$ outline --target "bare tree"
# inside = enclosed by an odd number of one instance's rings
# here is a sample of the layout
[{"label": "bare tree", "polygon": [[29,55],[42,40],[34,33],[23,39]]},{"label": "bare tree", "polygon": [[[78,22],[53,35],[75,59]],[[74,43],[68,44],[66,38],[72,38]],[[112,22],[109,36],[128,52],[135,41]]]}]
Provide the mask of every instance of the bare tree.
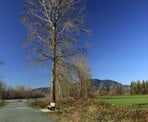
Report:
[{"label": "bare tree", "polygon": [[87,97],[90,92],[91,81],[90,80],[91,75],[90,74],[90,70],[87,65],[86,58],[86,56],[81,54],[77,55],[79,54],[75,55],[68,60],[61,60],[58,62],[57,69],[57,73],[58,73],[57,77],[58,95],[61,97],[80,97],[84,96]]},{"label": "bare tree", "polygon": [[56,79],[56,71],[57,63],[56,63],[59,58],[64,57],[70,56],[79,51],[83,49],[78,47],[77,42],[78,42],[77,38],[80,32],[88,32],[88,31],[85,27],[85,25],[84,4],[83,0],[27,0],[26,6],[22,19],[23,24],[28,28],[28,38],[26,39],[25,44],[28,48],[30,56],[34,58],[36,61],[40,62],[47,61],[51,60],[52,67],[51,74],[51,98],[52,102],[56,103],[55,89],[57,77]]},{"label": "bare tree", "polygon": [[[57,87],[58,91],[57,93],[59,96],[59,98],[64,97],[70,97],[75,96],[73,92],[73,89],[76,89],[73,87],[77,86],[75,85],[76,81],[75,83],[75,78],[73,77],[75,74],[75,68],[76,68],[73,63],[72,64],[71,58],[67,60],[64,58],[60,58],[62,59],[58,60],[57,67]],[[74,90],[75,94],[77,94],[76,91],[75,92]]]},{"label": "bare tree", "polygon": [[57,68],[57,82],[56,86],[57,84],[57,88],[58,92],[57,93],[59,98],[63,97],[67,97],[71,95],[69,95],[70,91],[70,86],[72,85],[71,74],[71,69],[69,65],[64,59],[60,59],[59,61],[58,59]]},{"label": "bare tree", "polygon": [[79,92],[79,96],[81,97],[84,96],[88,96],[88,94],[90,86],[90,81],[91,83],[90,79],[91,75],[90,70],[87,65],[86,59],[87,58],[81,55],[77,55],[72,58],[72,63],[70,64],[72,64],[74,68],[72,69],[74,69],[73,76],[75,78],[73,78],[77,83]]}]

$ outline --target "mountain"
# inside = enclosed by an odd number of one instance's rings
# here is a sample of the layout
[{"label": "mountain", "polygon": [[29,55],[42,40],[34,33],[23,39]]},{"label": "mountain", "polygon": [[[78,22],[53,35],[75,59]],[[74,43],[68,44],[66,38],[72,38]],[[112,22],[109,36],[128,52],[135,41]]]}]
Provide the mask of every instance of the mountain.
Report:
[{"label": "mountain", "polygon": [[95,79],[91,79],[93,87],[94,86],[97,90],[101,84],[105,84],[103,85],[106,86],[108,88],[112,85],[116,85],[114,86],[119,85],[117,86],[121,85],[122,85],[122,84],[116,81],[110,80],[103,80]]},{"label": "mountain", "polygon": [[44,93],[49,93],[49,87],[42,87],[40,88],[36,88],[31,90],[34,91],[38,91],[39,90],[43,92]]},{"label": "mountain", "polygon": [[[112,85],[118,85],[116,86],[122,85],[122,84],[116,81],[110,80],[103,80],[95,79],[91,79],[92,83],[92,86],[97,89],[99,88],[100,84],[102,84],[102,83],[108,88]],[[40,90],[45,93],[49,93],[49,87],[43,87],[39,88],[33,89],[33,91],[38,90]],[[125,85],[126,87],[128,86],[126,85]]]}]

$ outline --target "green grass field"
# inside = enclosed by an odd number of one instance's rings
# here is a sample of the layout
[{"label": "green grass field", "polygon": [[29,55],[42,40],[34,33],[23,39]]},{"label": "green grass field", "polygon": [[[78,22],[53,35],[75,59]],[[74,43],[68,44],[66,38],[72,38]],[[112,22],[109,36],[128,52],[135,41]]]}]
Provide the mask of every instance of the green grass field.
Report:
[{"label": "green grass field", "polygon": [[108,103],[116,105],[127,105],[131,104],[144,105],[148,105],[148,95],[141,95],[137,96],[102,96],[98,97],[98,100],[107,102]]}]

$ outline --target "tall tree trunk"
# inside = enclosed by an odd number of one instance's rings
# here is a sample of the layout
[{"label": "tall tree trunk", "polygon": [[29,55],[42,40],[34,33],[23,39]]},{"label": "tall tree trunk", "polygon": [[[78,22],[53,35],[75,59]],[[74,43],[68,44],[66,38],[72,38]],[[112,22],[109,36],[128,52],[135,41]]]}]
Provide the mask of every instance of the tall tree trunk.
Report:
[{"label": "tall tree trunk", "polygon": [[56,56],[56,37],[57,39],[56,34],[56,25],[54,25],[53,35],[53,39],[52,52],[52,65],[51,80],[51,101],[52,103],[56,103],[56,65],[57,61]]},{"label": "tall tree trunk", "polygon": [[54,58],[52,62],[52,66],[51,79],[51,102],[56,103],[56,97],[55,93],[56,93],[55,89],[56,83],[56,61]]}]

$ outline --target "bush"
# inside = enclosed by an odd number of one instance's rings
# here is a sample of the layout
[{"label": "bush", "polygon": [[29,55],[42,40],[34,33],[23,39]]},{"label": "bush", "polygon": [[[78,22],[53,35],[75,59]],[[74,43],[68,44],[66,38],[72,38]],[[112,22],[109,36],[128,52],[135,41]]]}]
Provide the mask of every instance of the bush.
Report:
[{"label": "bush", "polygon": [[38,101],[30,102],[29,103],[32,107],[39,108],[47,108],[47,106],[51,103],[48,101],[36,100]]}]

